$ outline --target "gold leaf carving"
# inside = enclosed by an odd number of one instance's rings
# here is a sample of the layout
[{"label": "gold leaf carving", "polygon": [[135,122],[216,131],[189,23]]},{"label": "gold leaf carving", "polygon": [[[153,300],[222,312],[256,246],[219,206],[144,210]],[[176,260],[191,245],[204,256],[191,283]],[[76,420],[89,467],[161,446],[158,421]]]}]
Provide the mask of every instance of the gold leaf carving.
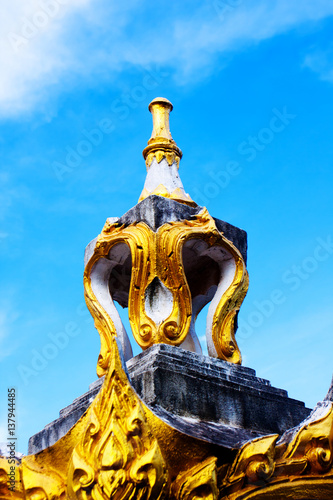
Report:
[{"label": "gold leaf carving", "polygon": [[169,165],[170,166],[174,163],[178,164],[177,165],[178,170],[179,168],[180,157],[178,149],[175,151],[170,151],[169,149],[169,145],[167,145],[164,150],[162,145],[160,150],[158,150],[150,153],[146,156],[146,163],[147,169],[149,168],[154,158],[155,158],[158,165],[165,158]]},{"label": "gold leaf carving", "polygon": [[[21,470],[19,461],[15,459],[9,459],[5,457],[0,456],[0,499],[6,499],[10,500],[21,499],[25,496],[24,495],[21,478]],[[9,482],[9,473],[14,471],[14,474],[10,477],[14,478],[15,484]],[[14,467],[14,469],[10,469],[10,467]]]},{"label": "gold leaf carving", "polygon": [[102,389],[90,409],[90,421],[79,443],[74,449],[69,468],[67,482],[67,494],[69,499],[90,500],[105,500],[111,498],[122,500],[138,499],[147,500],[158,500],[164,498],[167,490],[168,478],[166,467],[157,442],[150,432],[140,401],[132,388],[122,367],[115,338],[111,339],[112,351],[111,362]]},{"label": "gold leaf carving", "polygon": [[311,473],[323,473],[328,470],[332,465],[333,439],[333,404],[327,402],[322,404],[323,415],[312,422],[309,418],[299,430],[289,444],[283,455],[287,461],[300,460],[307,460],[307,471]]},{"label": "gold leaf carving", "polygon": [[47,467],[47,468],[41,466],[31,457],[27,456],[22,463],[22,475],[25,494],[25,498],[28,500],[65,500],[66,497],[65,492],[66,487],[64,479],[57,469],[57,462],[54,468]]},{"label": "gold leaf carving", "polygon": [[274,445],[278,438],[278,435],[274,435],[256,439],[244,445],[238,454],[228,474],[228,483],[243,483],[246,479],[250,482],[254,482],[264,478],[268,478],[273,473],[274,467]]},{"label": "gold leaf carving", "polygon": [[[129,318],[134,337],[143,350],[156,343],[179,345],[184,341],[190,328],[192,312],[191,297],[182,262],[182,252],[185,242],[194,238],[202,239],[210,246],[219,246],[227,250],[236,265],[232,282],[219,301],[213,317],[212,336],[217,356],[228,361],[236,363],[241,363],[240,352],[235,339],[235,317],[248,289],[248,280],[245,264],[238,250],[217,229],[214,220],[204,208],[193,220],[167,223],[154,232],[143,222],[132,224],[126,227],[107,223],[97,242],[94,254],[86,266],[84,281],[87,305],[95,320],[95,325],[101,336],[101,352],[99,358],[97,371],[99,376],[105,374],[109,361],[111,340],[116,334],[112,320],[97,300],[92,289],[90,275],[94,265],[100,257],[107,257],[111,248],[118,243],[126,243],[130,249],[132,258],[132,272],[129,296]],[[165,320],[158,325],[150,318],[145,309],[145,292],[156,277],[171,293],[173,298],[172,311]]]},{"label": "gold leaf carving", "polygon": [[201,463],[180,474],[176,479],[173,485],[172,489],[176,499],[179,500],[197,500],[201,499],[208,500],[218,500],[218,495],[217,480],[216,457],[210,457]]},{"label": "gold leaf carving", "polygon": [[280,441],[277,441],[278,436],[267,436],[256,439],[244,445],[219,486],[221,499],[225,500],[276,499],[304,500],[306,498],[320,500],[325,500],[333,497],[333,476],[332,457],[333,435],[333,403],[318,403],[316,410],[298,427],[287,432]]}]

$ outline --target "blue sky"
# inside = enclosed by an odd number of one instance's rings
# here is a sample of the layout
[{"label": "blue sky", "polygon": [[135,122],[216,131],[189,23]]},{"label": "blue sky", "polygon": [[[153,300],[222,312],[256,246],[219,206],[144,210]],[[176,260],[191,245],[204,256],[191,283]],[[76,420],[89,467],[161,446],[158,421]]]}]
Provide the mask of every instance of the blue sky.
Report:
[{"label": "blue sky", "polygon": [[[18,451],[26,452],[28,438],[58,416],[58,411],[84,392],[94,379],[100,340],[84,304],[82,279],[84,247],[100,232],[107,217],[121,215],[137,203],[145,179],[145,165],[141,154],[150,136],[152,126],[147,104],[158,95],[172,100],[171,133],[184,154],[179,170],[186,190],[213,215],[248,231],[250,288],[239,316],[238,338],[244,364],[311,407],[327,393],[333,370],[333,318],[332,137],[333,89],[333,1],[229,0],[171,2],[80,0],[11,1],[1,16],[0,141],[1,160],[0,227],[1,276],[0,295],[1,414],[2,440],[6,439],[6,388],[14,386],[17,392]],[[204,334],[204,314],[198,318],[198,335]],[[53,347],[58,333],[63,333],[63,347]],[[81,142],[88,139],[90,146],[84,150]],[[46,348],[50,359],[43,357]]]}]

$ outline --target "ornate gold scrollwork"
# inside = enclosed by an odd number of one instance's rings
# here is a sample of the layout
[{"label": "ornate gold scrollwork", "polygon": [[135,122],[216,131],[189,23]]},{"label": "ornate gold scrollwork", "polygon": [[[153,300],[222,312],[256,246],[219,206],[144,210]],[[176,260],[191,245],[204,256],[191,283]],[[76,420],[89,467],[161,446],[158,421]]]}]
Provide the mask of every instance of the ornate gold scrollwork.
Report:
[{"label": "ornate gold scrollwork", "polygon": [[219,487],[222,500],[278,499],[282,498],[294,500],[302,500],[306,498],[320,500],[325,500],[332,497],[333,491],[333,469],[332,465],[333,437],[333,403],[320,403],[309,418],[303,422],[301,426],[290,430],[277,442],[278,436],[268,436],[256,439],[244,445],[238,454]]},{"label": "ornate gold scrollwork", "polygon": [[[304,424],[288,445],[283,454],[286,464],[294,462],[300,462],[304,464],[304,471],[309,474],[326,473],[332,466],[333,440],[333,403],[325,402],[317,406],[317,410],[319,417],[313,421],[305,421]],[[280,448],[283,449],[283,444]]]},{"label": "ornate gold scrollwork", "polygon": [[[17,487],[14,493],[9,492],[6,483],[6,469],[2,466],[0,486],[1,498],[8,499],[24,498],[35,500],[104,500],[108,499],[123,500],[172,500],[256,500],[303,499],[326,500],[332,497],[333,485],[332,451],[333,447],[333,406],[331,402],[322,403],[302,425],[289,431],[278,441],[277,435],[258,438],[244,444],[231,465],[225,464],[217,470],[217,457],[211,456],[198,463],[194,452],[192,458],[196,465],[181,470],[174,479],[168,476],[168,442],[162,443],[167,457],[162,456],[159,444],[150,429],[143,405],[129,383],[120,358],[116,338],[111,338],[112,350],[110,364],[102,389],[83,418],[85,423],[84,433],[80,421],[74,426],[71,432],[54,445],[35,456],[25,457],[17,470],[18,478],[22,477],[22,486]],[[181,450],[185,457],[191,456],[191,449]],[[154,417],[156,426],[159,421]]]},{"label": "ornate gold scrollwork", "polygon": [[227,488],[232,485],[233,488],[242,489],[245,482],[252,483],[269,478],[272,474],[274,470],[274,445],[278,438],[278,435],[274,435],[256,439],[245,444],[238,454],[221,486],[222,490]]},{"label": "ornate gold scrollwork", "polygon": [[0,497],[7,500],[21,498],[35,500],[104,500],[108,499],[121,500],[161,500],[167,497],[169,489],[168,471],[157,440],[150,430],[142,404],[128,380],[115,337],[110,337],[110,362],[102,389],[87,411],[68,433],[52,446],[35,455],[24,457],[21,464],[17,468],[17,479],[14,494],[7,490],[7,472],[0,461]]},{"label": "ornate gold scrollwork", "polygon": [[139,499],[144,500],[158,500],[164,498],[168,487],[168,473],[157,441],[150,432],[140,401],[131,386],[123,369],[115,338],[111,339],[112,351],[111,362],[101,391],[90,408],[90,420],[80,441],[74,449],[68,471],[67,482],[67,497],[72,500],[104,500],[112,498],[119,500]]},{"label": "ornate gold scrollwork", "polygon": [[[24,498],[24,492],[22,483],[21,478],[21,467],[19,461],[15,459],[10,459],[0,456],[0,499],[13,500],[18,500]],[[12,473],[10,480],[9,477],[9,473]],[[13,485],[13,481],[16,483]]]},{"label": "ornate gold scrollwork", "polygon": [[57,469],[60,463],[56,463],[54,468],[47,467],[45,468],[36,463],[33,457],[27,457],[22,464],[22,474],[24,486],[25,498],[28,500],[66,500],[66,485],[65,478],[61,475]]},{"label": "ornate gold scrollwork", "polygon": [[[201,239],[207,243],[209,247],[218,246],[226,250],[235,263],[235,270],[230,284],[221,296],[213,315],[211,334],[215,350],[212,354],[222,359],[235,363],[241,363],[241,355],[235,339],[235,328],[234,319],[247,292],[248,286],[248,276],[242,256],[232,243],[221,234],[216,227],[214,219],[209,214],[207,209],[203,209],[192,221],[172,222],[161,227],[159,231],[159,238],[160,244],[158,249],[162,264],[167,274],[165,280],[171,280],[181,272],[183,275],[182,250],[186,241],[193,239]],[[185,278],[185,288],[180,289],[182,294],[187,293],[188,286]],[[189,307],[188,313],[191,314]]]},{"label": "ornate gold scrollwork", "polygon": [[177,500],[198,500],[202,499],[207,500],[217,500],[219,492],[217,485],[217,478],[216,457],[210,457],[201,463],[180,474],[173,483],[172,490],[174,495]]},{"label": "ornate gold scrollwork", "polygon": [[[167,223],[160,227],[155,234],[145,223],[141,222],[124,227],[116,223],[111,224],[107,223],[97,241],[94,253],[86,267],[84,279],[86,302],[95,320],[96,326],[101,335],[101,351],[98,364],[98,376],[104,375],[108,364],[110,349],[110,340],[115,334],[115,328],[111,319],[99,303],[92,289],[90,275],[94,265],[100,258],[106,258],[114,245],[125,242],[130,249],[132,258],[132,273],[128,303],[130,324],[136,341],[144,349],[156,343],[166,343],[179,346],[185,339],[190,327],[192,316],[191,296],[184,270],[182,255],[183,246],[189,239],[203,239],[210,247],[217,246],[226,250],[234,266],[232,278],[228,287],[218,301],[212,320],[211,334],[214,347],[214,356],[236,363],[241,363],[240,352],[235,339],[234,319],[245,296],[248,286],[248,279],[245,264],[238,250],[217,230],[214,220],[209,214],[204,208],[193,220]],[[146,294],[148,288],[156,279],[172,294],[172,311],[158,324],[146,313]]]}]

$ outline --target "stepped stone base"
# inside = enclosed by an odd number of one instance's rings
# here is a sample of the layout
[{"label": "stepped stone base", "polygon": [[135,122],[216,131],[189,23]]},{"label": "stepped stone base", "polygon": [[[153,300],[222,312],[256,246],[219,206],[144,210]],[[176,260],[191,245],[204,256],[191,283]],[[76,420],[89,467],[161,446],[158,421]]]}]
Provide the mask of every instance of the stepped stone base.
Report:
[{"label": "stepped stone base", "polygon": [[[194,353],[163,344],[153,346],[127,362],[127,369],[133,386],[145,404],[160,418],[181,432],[228,448],[238,448],[247,440],[267,434],[280,434],[297,425],[309,415],[310,411],[302,402],[289,398],[286,391],[272,387],[268,380],[258,378],[252,369]],[[46,426],[43,430],[30,438],[28,454],[36,453],[53,444],[69,430],[85,412],[99,391],[104,379],[101,379],[91,384],[87,393],[74,400],[72,404],[61,410],[59,418]]]}]

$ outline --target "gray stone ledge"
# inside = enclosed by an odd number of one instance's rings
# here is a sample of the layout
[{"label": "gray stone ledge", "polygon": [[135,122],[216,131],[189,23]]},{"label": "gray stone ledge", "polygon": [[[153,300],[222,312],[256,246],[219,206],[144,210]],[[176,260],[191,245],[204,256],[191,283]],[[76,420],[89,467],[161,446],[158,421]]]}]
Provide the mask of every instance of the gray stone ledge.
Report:
[{"label": "gray stone ledge", "polygon": [[[256,377],[253,369],[205,356],[164,344],[156,344],[127,362],[127,368],[132,385],[145,404],[157,415],[167,423],[181,432],[228,448],[237,448],[239,443],[264,435],[275,433],[282,434],[287,430],[296,426],[310,414],[310,409],[305,408],[304,403],[288,398],[287,391],[271,387],[270,381]],[[88,392],[74,400],[72,404],[61,410],[59,418],[46,426],[43,430],[30,438],[28,453],[35,453],[53,444],[72,427],[88,408],[100,389],[103,378],[91,384]]]}]

